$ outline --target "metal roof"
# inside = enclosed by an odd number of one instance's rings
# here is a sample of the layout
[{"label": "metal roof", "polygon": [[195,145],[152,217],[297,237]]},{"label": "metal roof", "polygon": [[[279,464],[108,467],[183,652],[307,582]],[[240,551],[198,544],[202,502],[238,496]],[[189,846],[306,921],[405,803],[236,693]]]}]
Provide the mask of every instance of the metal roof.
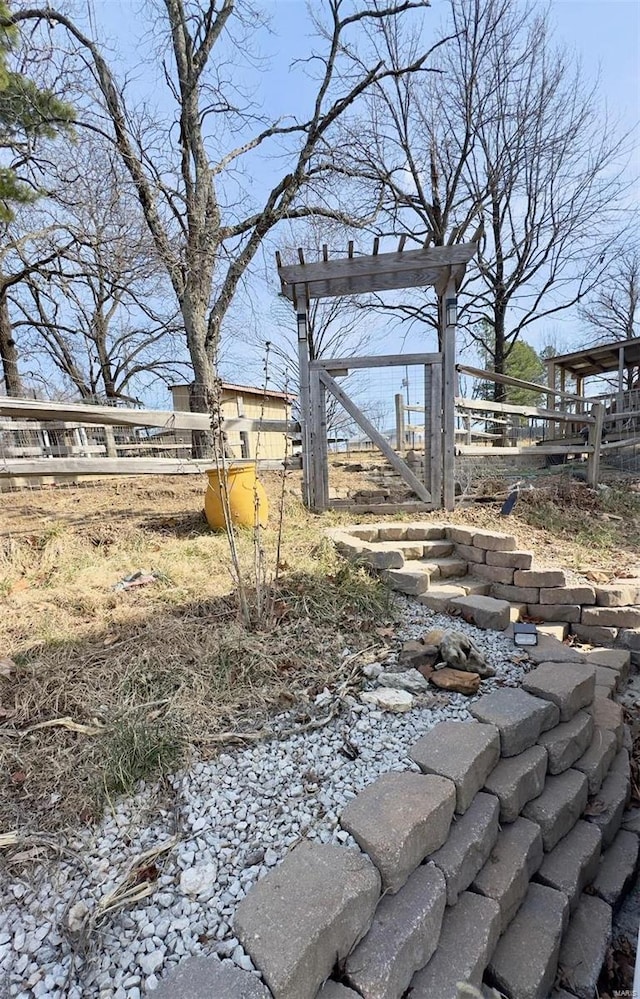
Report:
[{"label": "metal roof", "polygon": [[544,363],[548,366],[552,364],[579,377],[593,376],[618,371],[620,362],[620,351],[623,350],[623,368],[640,366],[640,338],[634,338],[625,340],[614,341],[604,344],[584,348],[578,351],[545,359]]}]

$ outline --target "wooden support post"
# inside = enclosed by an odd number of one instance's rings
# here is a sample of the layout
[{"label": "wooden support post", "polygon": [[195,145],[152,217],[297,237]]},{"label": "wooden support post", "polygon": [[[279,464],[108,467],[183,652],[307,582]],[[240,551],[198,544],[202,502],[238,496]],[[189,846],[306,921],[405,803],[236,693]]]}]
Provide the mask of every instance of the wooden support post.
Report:
[{"label": "wooden support post", "polygon": [[108,458],[118,458],[116,443],[115,440],[114,429],[112,426],[105,426],[104,429],[106,452]]},{"label": "wooden support post", "polygon": [[432,434],[432,398],[431,400],[432,389],[431,366],[428,364],[424,364],[424,399],[423,422],[423,437],[424,451],[423,468],[424,472],[423,476],[423,480],[427,489],[431,490],[431,460],[432,460],[430,443]]},{"label": "wooden support post", "polygon": [[[241,457],[244,459],[249,459],[252,457],[251,455],[250,436],[248,431],[240,431],[241,451]],[[256,453],[256,459],[258,456]]]},{"label": "wooden support post", "polygon": [[443,488],[444,510],[453,511],[455,507],[455,402],[456,361],[455,357],[456,345],[456,329],[455,322],[447,322],[447,302],[456,301],[456,291],[455,282],[450,278],[441,305],[441,313],[443,325],[443,392],[442,415],[443,445]]},{"label": "wooden support post", "polygon": [[308,336],[308,315],[306,306],[302,312],[298,302],[297,321],[299,377],[299,398],[302,451],[302,483],[303,501],[306,506],[313,508],[316,499],[313,493],[311,466],[312,458],[310,429],[311,425],[310,401]]},{"label": "wooden support post", "polygon": [[[320,371],[316,368],[310,368],[310,440],[311,458],[310,465],[313,501],[311,507],[315,511],[322,512],[328,508],[328,458],[326,440],[326,423],[323,428],[323,418],[325,411],[322,387],[320,381]],[[327,487],[325,492],[325,483]]]},{"label": "wooden support post", "polygon": [[396,428],[396,450],[403,456],[406,450],[405,427],[405,421],[404,416],[405,412],[404,405],[404,399],[402,393],[396,393],[395,398]]},{"label": "wooden support post", "polygon": [[431,397],[430,439],[429,443],[431,455],[431,479],[430,488],[434,509],[441,509],[443,500],[442,491],[442,475],[443,471],[442,456],[442,366],[440,362],[431,365],[432,386]]},{"label": "wooden support post", "polygon": [[605,408],[603,402],[597,402],[592,405],[591,414],[594,418],[594,423],[589,426],[589,440],[588,442],[592,449],[587,458],[587,483],[591,488],[595,488],[598,484],[599,480],[600,460],[603,424],[605,412]]},{"label": "wooden support post", "polygon": [[[621,412],[625,410],[624,395],[625,347],[621,346],[618,351],[618,390],[616,402],[616,411]],[[617,431],[622,430],[622,421],[616,421],[613,428]]]}]

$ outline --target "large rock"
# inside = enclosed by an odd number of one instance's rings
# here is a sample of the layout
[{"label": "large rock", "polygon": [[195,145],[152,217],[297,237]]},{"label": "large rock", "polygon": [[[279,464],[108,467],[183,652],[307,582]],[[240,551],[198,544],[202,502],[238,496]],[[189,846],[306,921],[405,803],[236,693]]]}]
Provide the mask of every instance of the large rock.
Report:
[{"label": "large rock", "polygon": [[385,891],[396,893],[425,857],[439,848],[447,838],[455,806],[456,794],[454,784],[440,776],[428,776],[408,772],[384,774],[363,790],[344,809],[340,818],[341,826],[352,835],[364,851],[369,855],[381,874]]},{"label": "large rock", "polygon": [[568,897],[571,908],[575,908],[583,890],[597,874],[601,849],[601,836],[598,829],[588,822],[579,820],[571,831],[546,855],[536,875],[536,881],[563,892]]},{"label": "large rock", "polygon": [[539,828],[533,823],[524,818],[520,818],[503,828],[487,861],[474,880],[472,886],[473,890],[496,901],[500,909],[500,933],[504,932],[515,915],[527,892],[530,880],[542,862],[543,858],[542,840]]},{"label": "large rock", "polygon": [[409,711],[413,707],[414,701],[414,696],[407,691],[389,687],[379,687],[373,690],[361,692],[360,699],[363,703],[369,704],[377,708],[394,713],[403,713]]},{"label": "large rock", "polygon": [[487,979],[512,999],[545,999],[554,985],[562,936],[568,920],[569,906],[566,896],[562,893],[542,885],[531,884],[521,908],[508,928],[501,938],[489,963]]},{"label": "large rock", "polygon": [[345,966],[347,980],[363,999],[386,999],[404,994],[415,972],[429,961],[437,946],[446,904],[446,891],[444,875],[432,863],[418,868],[396,895],[385,895],[379,904],[369,933],[349,956]]},{"label": "large rock", "polygon": [[546,749],[542,746],[532,746],[519,755],[501,759],[486,780],[485,789],[498,797],[500,804],[500,822],[510,823],[516,820],[526,803],[540,794],[544,787],[548,761]]},{"label": "large rock", "polygon": [[570,990],[572,994],[581,999],[591,999],[596,994],[598,981],[611,938],[612,924],[611,907],[599,898],[583,895],[571,920],[560,950],[560,985]]},{"label": "large rock", "polygon": [[466,670],[475,673],[484,678],[495,675],[495,669],[487,664],[485,654],[476,644],[471,637],[461,632],[448,629],[443,633],[439,646],[441,660],[454,669]]},{"label": "large rock", "polygon": [[498,731],[492,726],[465,722],[445,721],[437,724],[409,750],[409,755],[425,774],[438,774],[454,782],[456,790],[456,811],[463,814],[470,805],[476,793],[483,787],[488,775],[498,761],[500,748]]},{"label": "large rock", "polygon": [[430,683],[438,688],[452,691],[464,694],[469,696],[477,693],[481,682],[480,676],[475,673],[445,667],[435,671],[429,677]]},{"label": "large rock", "polygon": [[234,931],[276,999],[314,999],[320,986],[329,976],[337,960],[344,959],[369,929],[380,896],[380,876],[368,858],[354,850],[302,841],[282,862],[257,883],[237,906],[234,922]]},{"label": "large rock", "polygon": [[458,817],[452,824],[448,839],[438,851],[431,855],[430,859],[442,872],[446,880],[447,902],[449,906],[456,904],[459,895],[469,886],[490,855],[498,835],[499,804],[496,798],[492,795],[479,792],[464,815]]},{"label": "large rock", "polygon": [[255,976],[228,963],[223,963],[216,957],[189,957],[184,960],[164,978],[160,982],[153,995],[161,999],[272,999],[271,994]]},{"label": "large rock", "polygon": [[558,725],[539,737],[539,744],[545,748],[548,754],[549,766],[549,772],[554,775],[560,774],[573,765],[586,751],[591,743],[594,729],[592,716],[586,711],[580,711],[569,721]]},{"label": "large rock", "polygon": [[503,631],[509,624],[510,620],[509,605],[507,601],[485,596],[467,596],[463,597],[455,597],[449,601],[450,610],[459,612],[463,619],[483,629]]},{"label": "large rock", "polygon": [[540,796],[527,804],[523,810],[525,816],[540,826],[545,850],[549,851],[571,830],[586,807],[588,795],[587,778],[577,771],[570,769],[557,776],[548,776],[544,790]]},{"label": "large rock", "polygon": [[414,669],[402,671],[396,673],[382,672],[377,676],[376,681],[381,687],[392,688],[407,691],[413,694],[420,694],[429,691],[429,685],[428,681],[415,667]]},{"label": "large rock", "polygon": [[524,689],[538,697],[551,702],[559,708],[561,721],[568,721],[582,708],[591,704],[594,696],[597,667],[584,664],[559,663],[549,662],[540,665],[525,676],[522,685]]},{"label": "large rock", "polygon": [[534,744],[541,732],[553,727],[558,722],[559,714],[558,708],[550,702],[537,698],[518,688],[506,688],[483,696],[471,706],[470,712],[478,721],[496,727],[500,734],[500,745],[502,756],[516,756]]},{"label": "large rock", "polygon": [[410,999],[459,999],[458,983],[465,982],[479,988],[488,961],[495,948],[499,933],[499,908],[493,900],[465,891],[460,897],[456,905],[446,910],[437,951],[427,965],[415,975],[411,983]]}]

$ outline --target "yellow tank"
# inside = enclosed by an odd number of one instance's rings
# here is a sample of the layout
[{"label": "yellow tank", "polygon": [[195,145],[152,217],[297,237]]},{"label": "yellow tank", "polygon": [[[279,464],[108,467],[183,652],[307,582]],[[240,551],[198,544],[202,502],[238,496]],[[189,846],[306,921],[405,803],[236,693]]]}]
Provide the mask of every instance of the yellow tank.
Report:
[{"label": "yellow tank", "polygon": [[204,504],[206,518],[211,528],[224,530],[226,526],[221,493],[221,475],[226,477],[231,519],[232,523],[239,526],[253,527],[256,522],[256,516],[261,527],[266,527],[268,518],[268,502],[265,490],[257,478],[254,462],[231,464],[226,470],[213,468],[206,471],[209,481]]}]

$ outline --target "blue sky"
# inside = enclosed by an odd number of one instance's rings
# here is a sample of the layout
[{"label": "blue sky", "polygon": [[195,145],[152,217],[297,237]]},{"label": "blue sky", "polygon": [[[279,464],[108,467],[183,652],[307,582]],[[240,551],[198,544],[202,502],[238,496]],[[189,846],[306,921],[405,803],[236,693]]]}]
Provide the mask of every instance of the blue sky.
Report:
[{"label": "blue sky", "polygon": [[[580,58],[588,81],[599,77],[601,91],[606,100],[610,116],[628,130],[637,126],[640,119],[640,0],[551,0],[550,17],[555,26],[557,40]],[[260,54],[270,64],[267,71],[249,71],[248,77],[267,113],[283,109],[303,113],[310,107],[314,87],[305,78],[301,66],[291,68],[292,59],[307,52],[312,29],[304,0],[265,0],[263,7],[270,17],[272,33],[261,38]],[[94,0],[95,17],[101,32],[110,37],[121,69],[136,66],[140,50],[140,35],[146,27],[138,0]],[[579,341],[580,329],[575,319],[552,319],[530,332],[529,339],[539,347],[551,333],[562,343],[573,344]],[[140,94],[154,91],[154,99],[162,100],[159,69],[148,63],[136,72],[137,82],[132,85]],[[255,301],[263,318],[271,313],[263,285],[256,287]],[[433,9],[426,14],[426,28],[432,16],[435,28],[442,15],[446,0],[433,0]],[[640,146],[637,133],[630,171],[640,173]],[[262,263],[262,271],[274,268],[271,246]],[[267,327],[271,318],[265,318],[265,340],[269,334]],[[236,378],[241,372],[235,367],[230,372]],[[597,238],[597,220],[594,220],[594,238]],[[363,250],[371,242],[365,236]],[[260,372],[259,361],[253,370]],[[312,0],[318,6],[321,0]]]}]

